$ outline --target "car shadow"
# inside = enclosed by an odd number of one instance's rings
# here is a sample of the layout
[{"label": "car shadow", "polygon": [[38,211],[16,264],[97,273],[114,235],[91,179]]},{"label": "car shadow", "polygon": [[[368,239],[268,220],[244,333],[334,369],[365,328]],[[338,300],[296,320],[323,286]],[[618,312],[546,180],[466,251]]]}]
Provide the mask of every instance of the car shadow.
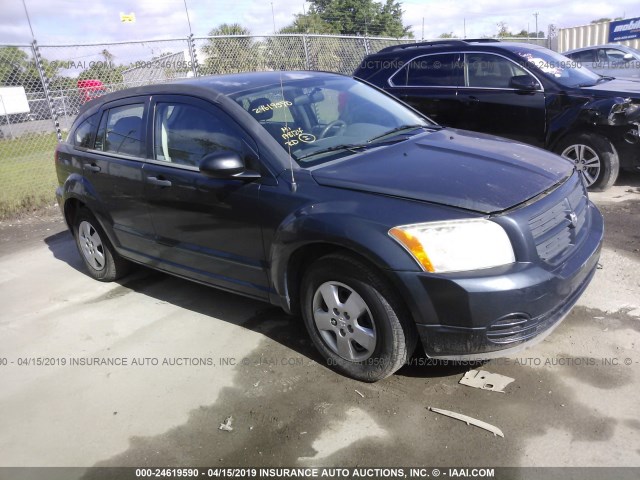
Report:
[{"label": "car shadow", "polygon": [[47,246],[55,258],[64,262],[76,270],[84,273],[84,265],[76,246],[73,236],[69,230],[65,230],[45,238],[44,237],[44,242]]},{"label": "car shadow", "polygon": [[[108,292],[90,300],[92,304],[110,300],[133,293],[147,296],[154,299],[159,303],[167,303],[189,311],[210,317],[212,321],[221,320],[256,332],[327,368],[327,362],[318,352],[311,342],[301,317],[288,315],[281,309],[266,303],[169,275],[137,264],[130,274],[115,282],[118,286]],[[408,363],[396,373],[401,376],[429,378],[456,375],[469,369],[468,365],[456,364],[449,362],[438,362],[427,358],[419,344],[415,353]],[[64,262],[86,276],[85,268],[70,232],[64,231],[48,237],[43,240],[55,258]]]},{"label": "car shadow", "polygon": [[640,173],[633,171],[621,171],[614,185],[621,186],[626,186],[634,188],[640,187]]}]

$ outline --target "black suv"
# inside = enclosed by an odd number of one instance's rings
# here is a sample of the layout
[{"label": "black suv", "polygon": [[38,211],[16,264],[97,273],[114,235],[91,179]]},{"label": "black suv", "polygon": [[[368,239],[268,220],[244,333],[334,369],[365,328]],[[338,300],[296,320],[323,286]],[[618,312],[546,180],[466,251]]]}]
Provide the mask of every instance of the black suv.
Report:
[{"label": "black suv", "polygon": [[572,307],[595,273],[603,234],[603,220],[571,163],[548,152],[503,139],[440,127],[387,94],[353,78],[318,72],[266,72],[202,78],[125,90],[103,96],[84,105],[68,136],[57,148],[58,201],[90,275],[103,282],[118,279],[132,261],[188,279],[268,302],[301,316],[316,347],[333,367],[360,380],[374,381],[393,373],[411,356],[419,337],[428,356],[443,358],[491,358],[526,346],[550,333]]},{"label": "black suv", "polygon": [[496,40],[477,40],[447,40],[400,45],[387,48],[365,58],[354,75],[387,91],[443,125],[497,135],[551,150],[571,160],[584,175],[586,185],[593,190],[604,190],[615,182],[620,168],[640,169],[640,82],[597,75],[568,58],[545,48],[522,43],[503,43]]}]

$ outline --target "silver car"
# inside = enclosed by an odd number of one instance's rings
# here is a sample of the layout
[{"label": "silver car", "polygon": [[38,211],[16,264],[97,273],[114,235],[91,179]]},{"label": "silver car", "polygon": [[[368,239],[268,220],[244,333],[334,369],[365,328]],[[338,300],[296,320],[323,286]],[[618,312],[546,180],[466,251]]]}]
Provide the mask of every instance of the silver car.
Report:
[{"label": "silver car", "polygon": [[571,50],[564,53],[564,55],[579,63],[589,69],[600,75],[624,78],[631,78],[640,79],[640,51],[625,45],[615,44],[609,44],[605,45],[592,46]]}]

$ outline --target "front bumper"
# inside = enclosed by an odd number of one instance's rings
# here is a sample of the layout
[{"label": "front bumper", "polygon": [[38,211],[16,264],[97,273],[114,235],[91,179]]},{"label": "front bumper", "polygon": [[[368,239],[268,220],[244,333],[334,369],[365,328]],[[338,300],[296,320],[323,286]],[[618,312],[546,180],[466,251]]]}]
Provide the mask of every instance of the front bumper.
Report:
[{"label": "front bumper", "polygon": [[396,272],[412,301],[410,305],[425,352],[429,357],[453,360],[480,360],[508,355],[538,342],[548,335],[566,316],[589,284],[597,268],[603,237],[603,221],[600,212],[592,206],[589,232],[585,239],[569,258],[552,268],[542,262],[524,262],[479,273],[436,275],[425,273]]}]

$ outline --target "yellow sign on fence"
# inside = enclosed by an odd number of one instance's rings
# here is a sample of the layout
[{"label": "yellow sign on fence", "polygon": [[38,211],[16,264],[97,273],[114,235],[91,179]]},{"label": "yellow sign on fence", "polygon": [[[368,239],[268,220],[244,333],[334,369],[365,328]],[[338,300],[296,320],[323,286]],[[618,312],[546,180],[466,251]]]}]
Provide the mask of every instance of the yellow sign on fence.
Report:
[{"label": "yellow sign on fence", "polygon": [[135,23],[136,19],[134,11],[128,14],[121,12],[120,13],[120,19],[122,23]]}]

